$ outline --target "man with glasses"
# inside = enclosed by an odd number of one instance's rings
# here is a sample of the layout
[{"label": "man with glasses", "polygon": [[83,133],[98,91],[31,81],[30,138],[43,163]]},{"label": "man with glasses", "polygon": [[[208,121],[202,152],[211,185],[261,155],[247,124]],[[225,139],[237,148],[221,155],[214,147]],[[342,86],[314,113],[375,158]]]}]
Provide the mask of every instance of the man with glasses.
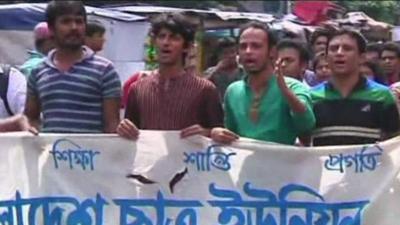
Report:
[{"label": "man with glasses", "polygon": [[282,67],[286,63],[282,60],[278,59],[276,73],[274,73],[273,59],[276,42],[268,29],[264,24],[257,22],[251,22],[243,27],[240,31],[239,36],[239,54],[240,60],[247,74],[243,80],[237,81],[230,85],[227,90],[225,96],[225,128],[214,128],[211,133],[213,140],[218,142],[229,143],[235,140],[240,136],[261,140],[285,144],[295,144],[296,137],[313,129],[315,124],[315,118],[312,111],[311,100],[307,87],[300,82],[292,78],[284,77]]}]

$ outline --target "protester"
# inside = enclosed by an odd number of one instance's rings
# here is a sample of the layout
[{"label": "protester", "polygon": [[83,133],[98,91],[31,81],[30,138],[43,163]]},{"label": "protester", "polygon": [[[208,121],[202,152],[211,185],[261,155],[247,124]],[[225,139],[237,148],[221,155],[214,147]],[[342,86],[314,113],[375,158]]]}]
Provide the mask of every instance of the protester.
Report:
[{"label": "protester", "polygon": [[303,43],[297,41],[289,40],[283,40],[278,43],[277,47],[278,55],[278,59],[284,60],[285,64],[282,68],[283,74],[285,76],[291,77],[303,83],[307,86],[309,85],[303,80],[305,71],[308,65],[308,61],[310,60],[310,56],[308,51],[306,47]]},{"label": "protester", "polygon": [[333,33],[329,30],[322,28],[317,28],[312,34],[310,38],[311,48],[313,54],[315,55],[320,52],[326,52],[326,51],[328,40],[332,34]]},{"label": "protester", "polygon": [[194,39],[194,30],[183,15],[178,13],[163,13],[152,22],[152,35],[154,44],[157,50],[159,69],[154,71],[153,75],[142,78],[133,84],[130,88],[125,114],[125,118],[119,125],[117,131],[120,136],[131,139],[136,139],[139,134],[139,129],[170,130],[181,130],[181,136],[184,137],[199,134],[208,136],[211,128],[222,125],[223,121],[223,113],[216,88],[210,81],[188,73],[184,68],[184,61],[186,54]]},{"label": "protester", "polygon": [[100,22],[96,21],[88,21],[86,28],[85,39],[85,45],[89,47],[91,49],[96,53],[102,50],[103,50],[104,45],[105,41],[105,34],[106,30],[104,26]]},{"label": "protester", "polygon": [[365,61],[365,62],[361,64],[360,71],[361,74],[369,79],[373,80],[378,83],[381,84],[386,85],[387,83],[384,77],[383,71],[381,67],[380,66],[379,61]]},{"label": "protester", "polygon": [[327,59],[326,53],[324,52],[319,52],[315,57],[313,61],[313,69],[315,73],[316,80],[314,81],[316,82],[315,86],[328,80],[329,80],[332,74],[332,72],[329,66]]},{"label": "protester", "polygon": [[[312,58],[314,58],[319,54],[322,52],[324,53],[326,52],[327,42],[332,32],[333,31],[323,28],[317,28],[312,34],[310,38],[310,40],[311,46],[310,46]],[[313,71],[309,70],[312,69],[312,65],[309,65],[309,69],[308,68],[305,72],[304,77],[305,82],[310,86],[314,86],[318,84],[319,83],[315,73]]]},{"label": "protester", "polygon": [[399,117],[393,96],[388,88],[364,77],[360,75],[360,64],[364,59],[362,55],[365,51],[366,46],[366,42],[364,38],[359,32],[343,29],[334,33],[328,42],[328,60],[332,73],[332,78],[327,82],[321,84],[313,89],[312,94],[314,105],[314,112],[316,119],[316,129],[313,133],[312,138],[312,144],[315,146],[328,145],[339,145],[362,144],[373,143],[387,139],[397,133],[399,129]]},{"label": "protester", "polygon": [[0,67],[0,99],[1,97],[0,104],[0,118],[6,118],[14,115],[23,113],[25,107],[27,82],[25,76],[19,71],[15,68],[5,64]]},{"label": "protester", "polygon": [[230,85],[226,91],[225,100],[225,128],[213,128],[211,136],[214,141],[225,143],[229,143],[236,140],[240,136],[261,140],[285,144],[294,144],[296,138],[303,133],[311,131],[314,127],[315,121],[311,106],[311,99],[307,87],[300,82],[292,78],[284,77],[282,73],[282,67],[285,62],[278,58],[276,75],[274,72],[274,67],[272,59],[274,55],[274,49],[276,41],[270,30],[263,24],[259,22],[250,22],[240,29],[239,38],[239,53],[240,61],[243,65],[247,75],[243,80],[237,81]]},{"label": "protester", "polygon": [[[88,133],[115,132],[119,119],[119,113],[121,86],[119,77],[110,61],[97,55],[90,49],[84,45],[86,18],[86,11],[81,1],[53,1],[48,4],[46,11],[46,18],[49,28],[54,35],[57,48],[51,51],[45,61],[37,68],[33,70],[28,82],[28,97],[25,112],[29,119],[31,124],[37,128],[42,127],[42,132],[75,133]],[[42,125],[40,113],[43,113]]]},{"label": "protester", "polygon": [[400,81],[400,48],[397,43],[391,42],[387,42],[382,46],[381,53],[382,66],[384,70],[385,76],[389,85],[394,83]]},{"label": "protester", "polygon": [[54,49],[54,43],[51,32],[49,31],[48,24],[45,22],[40,22],[40,23],[36,25],[33,31],[34,35],[34,40],[35,50],[27,52],[30,55],[29,58],[24,64],[20,66],[20,70],[25,76],[29,77],[31,73],[34,68],[38,67],[38,65],[44,61],[46,56],[50,50]]},{"label": "protester", "polygon": [[366,61],[371,62],[378,62],[380,60],[381,46],[379,43],[368,43],[366,48],[365,57]]},{"label": "protester", "polygon": [[218,61],[217,65],[209,68],[204,72],[206,77],[215,84],[219,92],[221,99],[222,99],[228,86],[235,81],[239,80],[243,75],[243,69],[239,65],[237,61],[237,47],[236,42],[233,38],[229,37],[224,37],[219,40],[218,43],[217,53]]}]

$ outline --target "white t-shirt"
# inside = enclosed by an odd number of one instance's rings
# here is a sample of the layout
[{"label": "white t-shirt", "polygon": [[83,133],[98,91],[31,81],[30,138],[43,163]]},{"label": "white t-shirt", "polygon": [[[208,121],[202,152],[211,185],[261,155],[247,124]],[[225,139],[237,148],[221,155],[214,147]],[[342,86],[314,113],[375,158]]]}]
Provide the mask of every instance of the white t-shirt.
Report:
[{"label": "white t-shirt", "polygon": [[400,97],[395,90],[396,89],[400,91],[400,82],[397,82],[393,84],[390,87],[390,88],[392,92],[395,97],[397,106],[399,112],[400,114]]},{"label": "white t-shirt", "polygon": [[[11,110],[14,114],[18,114],[23,113],[25,105],[27,88],[27,82],[25,77],[21,72],[14,68],[11,68],[9,78],[8,88],[7,95],[7,99]],[[0,118],[5,118],[10,116],[5,108],[4,103],[0,98]],[[3,73],[3,70],[0,66],[0,73]]]}]

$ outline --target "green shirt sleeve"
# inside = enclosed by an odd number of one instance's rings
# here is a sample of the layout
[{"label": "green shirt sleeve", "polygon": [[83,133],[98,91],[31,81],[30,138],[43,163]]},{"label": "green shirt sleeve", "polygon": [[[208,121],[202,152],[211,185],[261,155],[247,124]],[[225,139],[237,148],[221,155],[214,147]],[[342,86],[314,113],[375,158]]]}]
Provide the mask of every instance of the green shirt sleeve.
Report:
[{"label": "green shirt sleeve", "polygon": [[231,90],[228,89],[224,97],[224,122],[225,128],[226,128],[233,132],[237,133],[237,127],[236,123],[234,119],[234,115],[230,99],[231,93],[230,95]]},{"label": "green shirt sleeve", "polygon": [[316,121],[312,108],[312,101],[309,88],[307,87],[303,84],[295,80],[292,80],[288,82],[287,83],[288,86],[301,102],[305,105],[306,109],[306,111],[302,113],[296,113],[292,111],[290,112],[293,122],[294,125],[298,132],[298,134],[305,134],[309,133],[314,129]]}]

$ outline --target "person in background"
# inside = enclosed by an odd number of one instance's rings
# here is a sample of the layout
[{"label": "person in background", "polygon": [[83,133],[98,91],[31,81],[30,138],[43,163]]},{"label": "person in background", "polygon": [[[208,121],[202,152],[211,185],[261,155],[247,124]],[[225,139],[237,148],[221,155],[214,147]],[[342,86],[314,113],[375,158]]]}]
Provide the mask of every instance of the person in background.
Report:
[{"label": "person in background", "polygon": [[332,74],[332,72],[329,66],[327,59],[326,53],[324,52],[319,52],[315,57],[313,61],[313,69],[315,73],[316,81],[316,82],[315,86],[319,84],[329,80],[331,78]]},{"label": "person in background", "polygon": [[226,89],[230,84],[242,78],[244,74],[243,69],[239,65],[237,61],[237,46],[236,42],[233,38],[229,37],[225,37],[220,39],[219,38],[217,52],[218,61],[217,65],[209,68],[204,72],[205,76],[206,77],[215,84],[219,92],[221,99],[223,99]]},{"label": "person in background", "polygon": [[383,68],[385,77],[389,85],[390,85],[399,81],[400,81],[400,48],[398,44],[394,42],[388,42],[384,44],[383,44],[380,57],[382,66]]},{"label": "person in background", "polygon": [[382,67],[381,69],[379,62],[380,61],[366,61],[361,64],[360,72],[361,74],[369,79],[373,80],[378,83],[384,85],[388,84],[384,78]]},{"label": "person in background", "polygon": [[[326,52],[327,42],[332,32],[331,30],[323,28],[317,28],[312,34],[310,38],[310,44],[311,54],[313,59],[321,52]],[[311,68],[312,70],[312,65],[309,65],[309,69],[308,69],[306,70],[304,75],[304,79],[308,85],[310,87],[314,86],[318,84],[318,81],[314,72],[310,70]]]},{"label": "person in background", "polygon": [[366,61],[373,62],[378,62],[380,59],[381,48],[381,44],[377,43],[369,43],[366,48],[365,57]]},{"label": "person in background", "polygon": [[26,99],[26,95],[27,83],[26,78],[20,71],[15,68],[8,65],[2,65],[0,68],[0,118],[6,118],[14,115],[23,113],[25,105]]},{"label": "person in background", "polygon": [[310,59],[310,55],[305,45],[301,42],[287,39],[279,42],[277,46],[278,55],[278,59],[280,59],[285,62],[284,66],[282,68],[283,75],[286,76],[291,77],[303,83],[307,86],[309,85],[304,81],[304,74],[307,67]]},{"label": "person in background", "polygon": [[51,50],[55,47],[53,37],[48,27],[48,26],[47,22],[39,22],[35,27],[33,31],[34,37],[34,43],[35,49],[32,51],[28,52],[29,56],[28,60],[22,64],[19,68],[22,73],[27,77],[29,77],[31,73],[34,68],[38,67],[38,65],[44,61],[46,56],[50,50]]},{"label": "person in background", "polygon": [[333,33],[329,30],[322,28],[317,28],[312,34],[310,38],[311,50],[313,54],[314,55],[315,55],[320,52],[326,52],[328,40],[332,34]]},{"label": "person in background", "polygon": [[106,30],[105,28],[100,22],[96,21],[88,21],[88,22],[86,26],[85,41],[85,45],[92,49],[95,53],[102,51],[104,46],[105,40],[105,34]]}]

